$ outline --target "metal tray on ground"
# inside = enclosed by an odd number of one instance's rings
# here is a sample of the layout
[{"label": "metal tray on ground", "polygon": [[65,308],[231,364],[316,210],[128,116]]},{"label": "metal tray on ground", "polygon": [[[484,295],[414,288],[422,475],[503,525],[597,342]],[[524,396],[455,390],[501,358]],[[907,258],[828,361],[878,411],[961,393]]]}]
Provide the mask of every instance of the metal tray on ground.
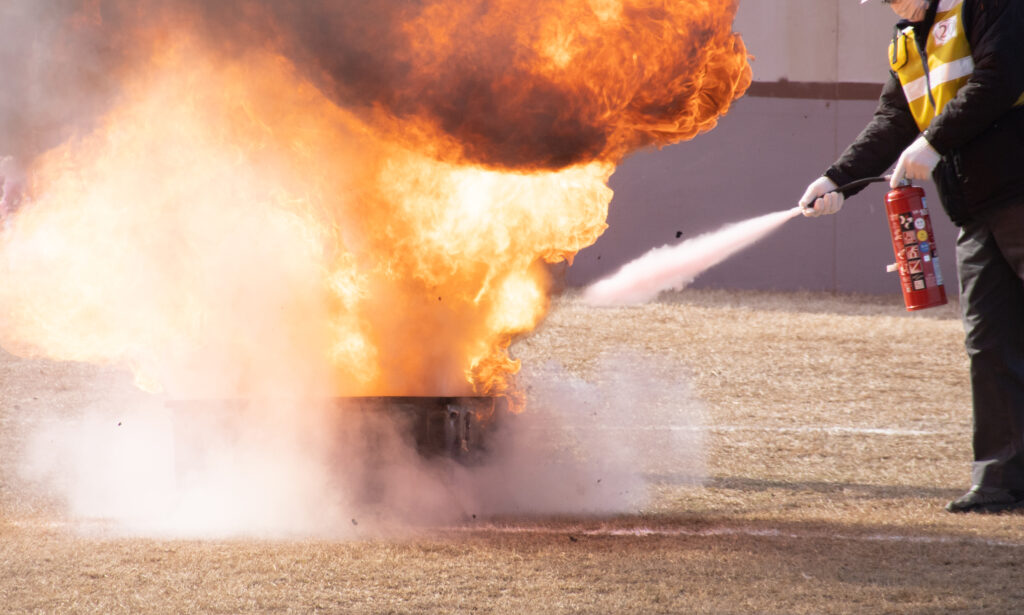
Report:
[{"label": "metal tray on ground", "polygon": [[351,438],[355,436],[342,430],[357,430],[360,446],[371,448],[375,442],[387,437],[396,429],[403,432],[400,436],[414,445],[418,454],[426,458],[443,457],[465,464],[479,462],[487,456],[489,439],[509,413],[508,399],[502,397],[480,396],[445,397],[441,396],[358,396],[311,400],[307,402],[296,400],[220,399],[176,399],[165,402],[173,414],[177,463],[179,470],[186,466],[195,467],[228,438],[247,426],[250,418],[262,413],[275,406],[285,407],[287,412],[302,412],[304,408],[314,408],[321,418],[315,421],[319,429],[328,429],[342,437]]}]

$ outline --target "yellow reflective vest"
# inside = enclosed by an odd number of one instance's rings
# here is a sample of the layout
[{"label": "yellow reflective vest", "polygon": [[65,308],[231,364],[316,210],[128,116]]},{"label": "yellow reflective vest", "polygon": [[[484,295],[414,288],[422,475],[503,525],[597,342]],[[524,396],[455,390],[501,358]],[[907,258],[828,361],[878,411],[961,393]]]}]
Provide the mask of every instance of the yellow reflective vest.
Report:
[{"label": "yellow reflective vest", "polygon": [[[924,46],[927,64],[920,53],[913,27],[905,27],[890,44],[889,59],[891,68],[898,76],[911,112],[920,130],[924,131],[969,79],[974,69],[973,57],[962,18],[963,0],[941,0]],[[1017,106],[1024,104],[1024,95],[1016,102]]]}]

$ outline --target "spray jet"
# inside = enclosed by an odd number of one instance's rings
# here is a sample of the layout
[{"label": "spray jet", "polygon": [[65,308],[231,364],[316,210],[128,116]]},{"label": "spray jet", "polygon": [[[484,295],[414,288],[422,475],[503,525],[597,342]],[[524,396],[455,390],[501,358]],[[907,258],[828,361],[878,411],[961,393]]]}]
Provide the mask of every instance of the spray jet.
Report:
[{"label": "spray jet", "polygon": [[[604,306],[641,304],[653,300],[661,291],[684,288],[700,274],[767,236],[779,228],[787,221],[800,215],[803,210],[798,206],[793,208],[734,223],[675,245],[659,247],[624,265],[615,273],[592,284],[583,293],[584,301],[592,305]],[[899,272],[906,310],[914,311],[947,303],[930,218],[923,190],[906,182],[886,195],[886,210],[896,262],[886,269]],[[890,181],[891,175],[864,178],[836,188],[831,192],[844,192],[877,182]]]}]

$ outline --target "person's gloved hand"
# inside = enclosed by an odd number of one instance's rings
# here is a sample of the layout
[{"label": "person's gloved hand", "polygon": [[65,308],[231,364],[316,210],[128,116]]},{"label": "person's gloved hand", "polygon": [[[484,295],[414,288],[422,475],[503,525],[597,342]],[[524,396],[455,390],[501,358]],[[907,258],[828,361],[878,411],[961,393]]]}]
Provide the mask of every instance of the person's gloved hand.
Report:
[{"label": "person's gloved hand", "polygon": [[901,154],[890,180],[890,187],[894,189],[900,185],[904,179],[928,179],[942,156],[930,145],[925,136],[921,135]]},{"label": "person's gloved hand", "polygon": [[809,185],[798,203],[802,210],[802,214],[807,217],[816,217],[829,214],[835,214],[841,209],[844,199],[843,193],[833,191],[838,187],[829,177],[822,176]]}]

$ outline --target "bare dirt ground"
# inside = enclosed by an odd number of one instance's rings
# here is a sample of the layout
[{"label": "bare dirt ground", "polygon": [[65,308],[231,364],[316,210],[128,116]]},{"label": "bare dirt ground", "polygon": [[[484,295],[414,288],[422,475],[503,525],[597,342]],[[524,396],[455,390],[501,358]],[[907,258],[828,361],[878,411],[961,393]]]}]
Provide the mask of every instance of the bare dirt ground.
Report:
[{"label": "bare dirt ground", "polygon": [[[554,361],[579,378],[595,374],[603,357],[624,352],[651,361],[652,382],[686,379],[704,406],[705,479],[695,486],[658,461],[660,450],[651,447],[645,472],[655,495],[643,509],[629,515],[481,518],[439,528],[348,539],[176,540],[110,536],[70,520],[58,499],[27,488],[17,468],[33,424],[71,414],[91,402],[96,375],[129,386],[127,377],[111,369],[0,356],[0,611],[7,613],[832,613],[1018,613],[1024,600],[1024,515],[954,516],[941,508],[968,485],[970,451],[970,404],[961,328],[953,305],[913,315],[904,312],[898,298],[687,290],[641,308],[591,309],[570,296],[559,298],[541,329],[512,348],[525,365]],[[656,429],[636,407],[636,430]]]}]

